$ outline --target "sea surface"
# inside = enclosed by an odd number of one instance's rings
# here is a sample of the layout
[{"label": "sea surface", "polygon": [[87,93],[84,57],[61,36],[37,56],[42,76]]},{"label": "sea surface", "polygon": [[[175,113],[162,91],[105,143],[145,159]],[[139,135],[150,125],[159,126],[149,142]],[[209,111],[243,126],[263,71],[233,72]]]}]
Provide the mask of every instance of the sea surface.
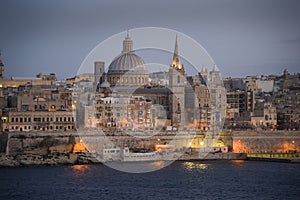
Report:
[{"label": "sea surface", "polygon": [[300,164],[249,161],[203,161],[191,162],[177,161],[172,164],[160,170],[152,172],[135,174],[122,172],[112,169],[102,164],[94,165],[54,166],[25,167],[9,168],[0,168],[0,199],[6,200],[11,199],[73,199],[78,200],[82,199],[86,200],[93,199],[109,200],[118,199],[162,199],[166,200],[183,199],[266,199],[300,199]]}]

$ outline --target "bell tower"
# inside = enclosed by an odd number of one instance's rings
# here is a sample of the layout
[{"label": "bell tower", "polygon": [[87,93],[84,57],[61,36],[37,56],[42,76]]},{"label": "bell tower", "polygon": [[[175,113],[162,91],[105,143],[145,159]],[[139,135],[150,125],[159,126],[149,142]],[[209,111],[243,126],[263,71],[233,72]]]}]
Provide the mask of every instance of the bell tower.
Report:
[{"label": "bell tower", "polygon": [[171,115],[172,125],[176,127],[176,126],[180,128],[180,124],[185,124],[185,115],[184,111],[185,107],[185,90],[186,80],[184,67],[180,61],[180,57],[178,47],[178,36],[176,35],[175,45],[172,63],[170,64],[169,73],[169,87],[172,93],[169,98],[170,98],[170,109]]}]

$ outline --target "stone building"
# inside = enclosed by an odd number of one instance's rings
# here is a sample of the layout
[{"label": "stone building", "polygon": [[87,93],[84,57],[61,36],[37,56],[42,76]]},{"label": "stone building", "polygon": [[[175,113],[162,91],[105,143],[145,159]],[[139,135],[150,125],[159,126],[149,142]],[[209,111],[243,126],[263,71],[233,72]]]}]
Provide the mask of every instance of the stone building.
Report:
[{"label": "stone building", "polygon": [[[143,59],[134,53],[133,46],[133,42],[128,33],[123,43],[123,51],[110,63],[106,73],[104,69],[104,63],[95,62],[95,71],[99,70],[98,74],[102,73],[101,77],[95,76],[98,81],[95,94],[91,94],[90,97],[82,107],[81,113],[85,113],[83,127],[141,127],[145,128],[159,126],[171,126],[177,129],[192,126],[205,130],[209,129],[211,118],[211,98],[208,88],[205,83],[210,75],[206,69],[201,72],[204,74],[198,74],[192,77],[187,76],[183,65],[180,60],[178,42],[178,38],[176,37],[173,57],[168,72],[156,72],[150,76]],[[220,78],[218,72],[214,72],[215,78]],[[216,90],[219,98],[221,90]],[[84,94],[85,98],[89,95]]]},{"label": "stone building", "polygon": [[26,131],[64,131],[75,131],[75,122],[74,117],[72,112],[68,111],[13,111],[9,111],[2,119],[2,125],[3,131],[21,131],[19,132]]},{"label": "stone building", "polygon": [[64,111],[68,110],[72,110],[72,92],[69,90],[63,87],[49,87],[51,88],[46,87],[46,88],[38,86],[33,86],[35,87],[19,87],[17,97],[17,110],[20,111],[55,111],[60,110]]},{"label": "stone building", "polygon": [[234,90],[232,91],[227,91],[227,102],[226,119],[229,120],[234,120],[234,118],[238,118],[242,112],[243,113],[245,110],[245,102],[244,104],[245,98],[245,92],[243,91],[238,90]]},{"label": "stone building", "polygon": [[256,106],[252,116],[251,117],[251,122],[254,127],[260,127],[268,129],[272,129],[272,130],[276,129],[277,123],[277,116],[276,107],[270,102],[266,102],[262,99],[258,100],[257,101]]},{"label": "stone building", "polygon": [[211,117],[211,100],[209,91],[207,87],[207,86],[202,84],[194,87],[195,93],[196,94],[199,105],[199,113],[199,130],[205,131],[209,130],[209,128]]},{"label": "stone building", "polygon": [[75,118],[72,111],[73,109],[72,95],[71,91],[64,87],[54,86],[36,86],[26,85],[17,87],[13,96],[8,97],[8,106],[2,110],[1,125],[2,131],[68,131],[75,130]]}]

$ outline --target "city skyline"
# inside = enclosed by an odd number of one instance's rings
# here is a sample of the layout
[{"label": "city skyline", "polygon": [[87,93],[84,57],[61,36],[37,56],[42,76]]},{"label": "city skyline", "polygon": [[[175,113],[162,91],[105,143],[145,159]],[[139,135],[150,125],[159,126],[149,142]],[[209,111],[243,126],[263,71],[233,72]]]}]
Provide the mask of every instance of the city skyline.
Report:
[{"label": "city skyline", "polygon": [[0,10],[0,199],[144,199],[258,199],[295,199],[299,196],[300,164],[300,28],[300,0],[200,0],[174,1],[102,0],[67,0],[37,1],[1,0]]},{"label": "city skyline", "polygon": [[[122,2],[117,1],[100,3],[92,2],[62,2],[58,4],[52,2],[42,3],[31,1],[24,3],[4,2],[0,14],[1,31],[0,46],[2,53],[2,59],[6,67],[5,75],[7,79],[13,76],[34,76],[41,72],[48,73],[52,72],[56,73],[59,79],[63,79],[74,76],[84,59],[95,46],[112,35],[125,30],[138,27],[151,26],[164,27],[180,31],[193,38],[203,46],[213,58],[224,77],[243,77],[247,75],[257,75],[282,74],[283,69],[287,68],[292,73],[297,73],[300,63],[297,53],[300,48],[299,36],[300,28],[296,25],[299,21],[299,3],[295,1],[288,1],[288,3],[282,1],[246,2],[229,1],[220,3],[204,1],[198,2],[190,1],[182,3],[176,1],[171,4],[165,3],[150,3],[142,4],[136,1]],[[161,64],[169,64],[170,57],[166,57]],[[172,11],[179,9],[180,16]],[[150,62],[151,58],[146,58],[145,63]]]}]

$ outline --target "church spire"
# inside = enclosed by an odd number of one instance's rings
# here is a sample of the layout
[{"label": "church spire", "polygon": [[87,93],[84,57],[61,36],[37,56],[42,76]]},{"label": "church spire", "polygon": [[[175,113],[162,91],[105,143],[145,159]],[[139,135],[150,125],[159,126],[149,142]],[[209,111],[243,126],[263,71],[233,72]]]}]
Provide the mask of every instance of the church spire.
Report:
[{"label": "church spire", "polygon": [[[175,55],[178,56],[179,60],[180,58],[179,57],[178,44],[178,35],[176,34],[175,44],[174,53],[174,57]],[[173,57],[173,59],[174,59],[174,58]]]},{"label": "church spire", "polygon": [[130,37],[129,35],[129,31],[127,29],[127,33],[125,39],[123,41],[123,49],[122,54],[124,53],[133,52],[133,41]]},{"label": "church spire", "polygon": [[170,67],[183,72],[184,74],[184,68],[180,61],[180,57],[178,47],[178,36],[176,33],[175,45],[173,57],[172,64],[171,63]]}]

